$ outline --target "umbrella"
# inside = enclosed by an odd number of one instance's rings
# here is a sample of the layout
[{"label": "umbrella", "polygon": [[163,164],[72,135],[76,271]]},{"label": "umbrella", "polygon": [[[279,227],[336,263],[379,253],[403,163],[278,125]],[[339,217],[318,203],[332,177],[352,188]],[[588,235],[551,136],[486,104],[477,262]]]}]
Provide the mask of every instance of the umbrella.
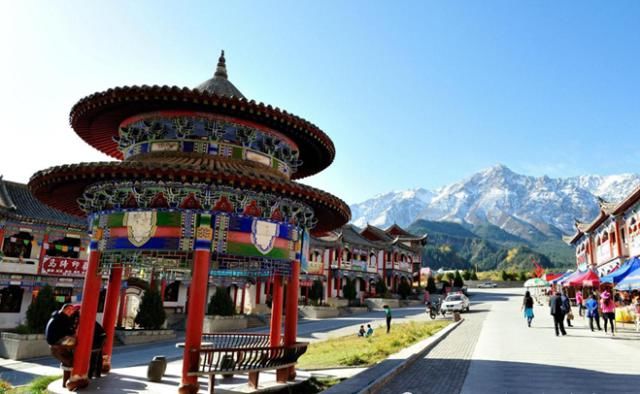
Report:
[{"label": "umbrella", "polygon": [[627,261],[624,265],[613,272],[599,279],[601,283],[611,283],[616,284],[623,280],[629,274],[640,267],[640,259],[637,257]]},{"label": "umbrella", "polygon": [[619,282],[615,288],[618,290],[627,291],[635,290],[636,289],[640,289],[640,268],[636,269]]},{"label": "umbrella", "polygon": [[528,288],[531,287],[545,287],[549,286],[549,283],[544,280],[540,278],[533,278],[528,280],[524,283],[524,287]]}]

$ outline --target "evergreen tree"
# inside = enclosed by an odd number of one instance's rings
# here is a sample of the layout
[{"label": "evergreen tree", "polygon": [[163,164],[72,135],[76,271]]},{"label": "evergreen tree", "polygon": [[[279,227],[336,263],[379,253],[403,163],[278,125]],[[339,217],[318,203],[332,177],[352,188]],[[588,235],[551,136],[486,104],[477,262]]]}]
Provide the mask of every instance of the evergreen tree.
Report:
[{"label": "evergreen tree", "polygon": [[526,281],[528,279],[527,274],[525,271],[521,271],[519,275],[519,280],[522,281]]},{"label": "evergreen tree", "polygon": [[52,288],[47,284],[39,290],[39,291],[37,296],[29,306],[26,313],[27,325],[30,331],[34,333],[43,333],[47,323],[53,311],[55,311],[58,307]]},{"label": "evergreen tree", "polygon": [[427,280],[427,284],[426,289],[430,294],[434,294],[437,290],[435,280],[433,276],[431,275],[430,274]]},{"label": "evergreen tree", "polygon": [[454,280],[455,276],[453,273],[450,272],[446,274],[447,281],[450,283],[450,282]]},{"label": "evergreen tree", "polygon": [[471,278],[471,271],[469,270],[465,270],[464,272],[463,270],[462,278],[465,280],[470,280]]},{"label": "evergreen tree", "polygon": [[471,274],[471,278],[469,279],[476,281],[478,280],[478,277],[476,272],[474,270]]},{"label": "evergreen tree", "polygon": [[463,279],[459,271],[456,271],[453,281],[453,286],[455,287],[462,288],[464,284]]},{"label": "evergreen tree", "polygon": [[412,291],[411,286],[408,281],[403,279],[398,286],[398,295],[400,295],[401,299],[405,299],[410,295]]},{"label": "evergreen tree", "polygon": [[354,280],[349,278],[346,278],[345,285],[344,285],[342,290],[343,292],[343,296],[350,301],[355,300],[356,296],[356,289]]},{"label": "evergreen tree", "polygon": [[207,315],[231,316],[235,314],[235,307],[232,299],[225,287],[217,286],[214,293],[211,297],[207,310]]},{"label": "evergreen tree", "polygon": [[381,297],[384,297],[387,292],[387,288],[385,283],[383,279],[381,279],[377,281],[375,285],[376,294]]},{"label": "evergreen tree", "polygon": [[313,281],[312,286],[310,290],[309,297],[313,302],[315,305],[319,305],[321,302],[323,298],[324,292],[324,288],[323,284],[321,280],[317,279]]},{"label": "evergreen tree", "polygon": [[508,274],[504,269],[503,271],[502,269],[501,274],[502,281],[508,281],[510,279]]},{"label": "evergreen tree", "polygon": [[166,319],[166,315],[160,293],[158,291],[155,287],[151,287],[145,291],[142,297],[138,312],[135,318],[134,322],[143,328],[146,329],[156,330],[161,328]]}]

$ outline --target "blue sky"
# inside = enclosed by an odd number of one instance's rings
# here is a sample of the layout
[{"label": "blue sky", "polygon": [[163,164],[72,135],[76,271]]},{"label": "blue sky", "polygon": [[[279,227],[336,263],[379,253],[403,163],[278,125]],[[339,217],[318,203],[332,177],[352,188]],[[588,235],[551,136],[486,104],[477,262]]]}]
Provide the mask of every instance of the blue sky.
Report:
[{"label": "blue sky", "polygon": [[335,142],[338,154],[332,167],[304,182],[329,191],[352,203],[389,190],[420,187],[436,188],[500,162],[519,172],[532,175],[564,176],[637,172],[640,149],[635,143],[640,132],[640,2],[474,1],[346,1],[121,2],[63,2],[3,2],[0,6],[1,59],[0,64],[0,103],[4,122],[0,150],[0,172],[7,179],[26,182],[33,171],[70,162],[106,160],[106,156],[85,145],[68,126],[68,111],[78,99],[94,92],[121,85],[163,84],[193,87],[212,75],[220,49],[226,49],[230,79],[247,97],[277,106],[310,120],[324,130]]}]

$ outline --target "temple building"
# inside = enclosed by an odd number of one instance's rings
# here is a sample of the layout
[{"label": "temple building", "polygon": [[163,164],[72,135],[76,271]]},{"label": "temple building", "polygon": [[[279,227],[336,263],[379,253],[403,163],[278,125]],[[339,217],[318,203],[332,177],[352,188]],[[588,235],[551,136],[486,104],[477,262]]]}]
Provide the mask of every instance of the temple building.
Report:
[{"label": "temple building", "polygon": [[600,276],[608,274],[617,268],[627,259],[640,256],[640,230],[639,226],[640,218],[640,186],[620,202],[614,203],[599,199],[600,210],[596,218],[589,222],[583,222],[576,220],[576,233],[563,239],[568,243],[576,248],[576,265],[581,272],[589,269],[596,270]]},{"label": "temple building", "polygon": [[[235,286],[234,295],[242,310],[249,303],[261,304],[262,289],[267,285],[271,306],[271,320],[268,347],[272,365],[282,365],[277,371],[278,382],[295,379],[295,362],[307,345],[296,341],[300,274],[310,237],[326,234],[346,224],[350,218],[349,205],[333,195],[294,181],[320,172],[331,164],[335,155],[335,148],[330,138],[315,125],[283,110],[247,99],[228,79],[226,59],[222,53],[213,77],[193,89],[167,86],[127,86],[96,93],[80,100],[70,111],[71,126],[83,141],[120,161],[63,165],[43,170],[32,176],[28,186],[34,196],[46,205],[87,220],[90,237],[87,268],[82,293],[78,341],[75,351],[73,368],[67,387],[73,390],[87,386],[91,342],[103,277],[107,276],[103,323],[107,334],[103,353],[105,369],[109,368],[118,309],[122,301],[123,278],[139,277],[155,284],[163,282],[163,293],[176,294],[177,304],[186,296],[186,325],[180,393],[197,393],[201,355],[215,353],[215,348],[203,346],[203,323],[208,291],[210,285]],[[257,386],[257,376],[250,373],[250,381]],[[188,295],[180,290],[188,281]],[[169,288],[180,277],[182,284]]]},{"label": "temple building", "polygon": [[41,203],[28,191],[27,185],[4,180],[0,176],[0,329],[14,328],[24,322],[27,308],[42,286],[48,284],[53,288],[56,299],[60,304],[77,300],[82,288],[84,275],[86,270],[88,239],[85,221],[74,216],[60,212]]}]

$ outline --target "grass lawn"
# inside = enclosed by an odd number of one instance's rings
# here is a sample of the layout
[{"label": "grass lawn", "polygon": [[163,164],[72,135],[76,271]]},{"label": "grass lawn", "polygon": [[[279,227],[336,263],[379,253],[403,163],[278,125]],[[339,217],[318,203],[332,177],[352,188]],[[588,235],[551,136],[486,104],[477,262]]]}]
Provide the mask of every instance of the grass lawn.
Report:
[{"label": "grass lawn", "polygon": [[0,394],[42,394],[46,393],[47,386],[53,381],[54,381],[62,377],[60,376],[41,376],[36,378],[27,385],[13,388],[7,383],[3,381],[0,381]]},{"label": "grass lawn", "polygon": [[298,367],[302,369],[314,369],[351,366],[356,367],[361,367],[373,365],[402,349],[434,334],[449,324],[449,321],[438,320],[426,322],[412,322],[392,325],[390,334],[386,334],[386,328],[382,326],[374,327],[374,336],[367,338],[359,337],[355,334],[347,336],[329,339],[325,341],[311,343],[306,353],[299,359]]}]

